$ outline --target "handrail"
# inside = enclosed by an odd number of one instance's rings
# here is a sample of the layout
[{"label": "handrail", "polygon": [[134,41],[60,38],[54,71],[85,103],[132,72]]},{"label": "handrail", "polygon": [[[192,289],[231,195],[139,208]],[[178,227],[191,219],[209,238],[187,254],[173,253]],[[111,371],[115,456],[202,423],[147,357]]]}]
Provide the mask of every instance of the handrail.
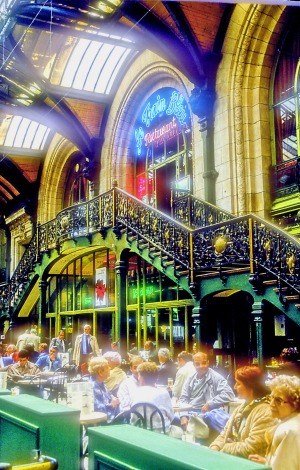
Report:
[{"label": "handrail", "polygon": [[174,269],[185,274],[192,283],[196,276],[220,274],[245,267],[258,276],[262,270],[279,279],[292,289],[300,293],[300,241],[271,223],[251,214],[237,218],[222,210],[218,216],[215,206],[197,200],[205,215],[205,220],[210,221],[209,225],[193,229],[141,201],[120,188],[115,187],[88,201],[66,208],[59,212],[55,218],[42,225],[38,225],[37,230],[13,275],[9,284],[9,288],[0,286],[0,299],[2,299],[2,309],[14,307],[30,280],[30,274],[34,271],[36,263],[43,253],[47,253],[54,248],[59,250],[64,241],[84,236],[90,237],[93,233],[100,232],[104,235],[111,228],[119,239],[124,233],[129,241],[139,253],[146,249],[155,256],[159,255],[174,261]]}]

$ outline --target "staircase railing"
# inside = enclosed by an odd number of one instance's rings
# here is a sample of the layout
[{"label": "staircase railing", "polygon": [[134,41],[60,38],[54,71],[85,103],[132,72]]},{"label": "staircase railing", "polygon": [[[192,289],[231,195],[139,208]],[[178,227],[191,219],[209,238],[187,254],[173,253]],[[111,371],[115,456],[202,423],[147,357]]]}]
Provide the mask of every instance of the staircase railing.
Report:
[{"label": "staircase railing", "polygon": [[230,213],[223,210],[192,195],[185,195],[181,197],[175,198],[172,202],[172,215],[175,220],[193,229],[207,226],[227,220],[233,219],[235,217]]},{"label": "staircase railing", "polygon": [[100,232],[105,239],[107,229],[113,229],[115,234],[119,238],[126,234],[128,240],[141,254],[144,249],[156,256],[165,257],[174,261],[174,269],[187,275],[190,283],[194,283],[200,277],[219,274],[224,279],[231,273],[245,268],[253,274],[253,283],[257,288],[264,280],[263,276],[272,276],[277,279],[280,290],[284,285],[300,294],[300,242],[274,225],[253,215],[235,218],[223,211],[218,215],[215,207],[202,203],[206,221],[223,219],[218,223],[194,229],[189,228],[118,188],[114,188],[91,200],[62,210],[55,219],[37,227],[37,231],[19,264],[7,288],[0,287],[0,300],[4,308],[14,307],[28,284],[36,263],[42,255],[54,248],[59,251],[62,243],[67,240],[76,239],[81,236],[91,237],[93,233]]}]

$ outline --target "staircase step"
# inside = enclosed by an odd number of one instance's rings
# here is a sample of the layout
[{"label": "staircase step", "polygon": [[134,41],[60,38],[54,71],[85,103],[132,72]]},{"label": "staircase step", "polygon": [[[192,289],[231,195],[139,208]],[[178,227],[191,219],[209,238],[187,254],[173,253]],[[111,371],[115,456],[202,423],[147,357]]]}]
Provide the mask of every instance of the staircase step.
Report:
[{"label": "staircase step", "polygon": [[285,298],[285,299],[289,301],[292,301],[299,300],[299,295],[288,295],[283,297]]},{"label": "staircase step", "polygon": [[154,258],[161,255],[161,252],[159,251],[149,251],[149,256],[152,258]]},{"label": "staircase step", "polygon": [[165,266],[169,266],[174,265],[174,260],[170,260],[168,261],[163,261],[163,265]]},{"label": "staircase step", "polygon": [[267,280],[263,281],[263,284],[266,285],[276,285],[278,281],[275,279],[273,280]]},{"label": "staircase step", "polygon": [[187,275],[189,274],[189,270],[184,270],[180,271],[176,271],[176,273],[178,276],[182,276]]},{"label": "staircase step", "polygon": [[146,242],[142,242],[144,243],[138,243],[138,248],[141,250],[143,250],[147,248],[148,247],[148,243]]},{"label": "staircase step", "polygon": [[283,292],[287,292],[289,288],[287,287],[283,287],[280,289],[281,288],[276,288],[272,289],[274,290],[274,292],[278,293]]}]

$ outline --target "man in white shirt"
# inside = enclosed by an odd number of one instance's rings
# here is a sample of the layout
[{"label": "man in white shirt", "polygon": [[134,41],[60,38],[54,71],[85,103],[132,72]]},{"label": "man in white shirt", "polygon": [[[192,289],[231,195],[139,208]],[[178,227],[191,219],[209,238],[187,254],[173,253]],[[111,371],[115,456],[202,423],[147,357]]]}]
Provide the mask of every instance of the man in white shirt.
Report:
[{"label": "man in white shirt", "polygon": [[196,372],[196,370],[193,364],[193,358],[192,354],[185,351],[183,351],[178,354],[177,359],[179,368],[176,374],[174,384],[172,388],[172,394],[176,399],[180,398],[183,386],[186,380],[192,375]]},{"label": "man in white shirt", "polygon": [[137,369],[139,364],[143,363],[144,361],[142,357],[136,355],[131,357],[130,366],[130,370],[132,375],[120,383],[117,395],[119,399],[120,412],[130,409],[132,404],[132,398],[136,392],[136,390],[139,386]]}]

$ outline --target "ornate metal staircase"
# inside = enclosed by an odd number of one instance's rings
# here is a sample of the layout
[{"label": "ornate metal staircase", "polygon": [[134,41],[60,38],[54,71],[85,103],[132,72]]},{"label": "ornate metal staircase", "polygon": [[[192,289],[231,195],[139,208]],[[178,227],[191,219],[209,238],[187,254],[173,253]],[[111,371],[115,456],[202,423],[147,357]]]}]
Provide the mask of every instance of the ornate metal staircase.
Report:
[{"label": "ornate metal staircase", "polygon": [[250,273],[249,280],[254,292],[263,296],[265,289],[272,289],[277,293],[282,306],[282,310],[287,311],[291,304],[300,308],[300,242],[275,226],[251,214],[243,217],[234,217],[230,214],[191,196],[178,200],[173,208],[173,217],[168,216],[137,199],[119,188],[115,188],[102,194],[89,201],[62,210],[55,219],[37,227],[37,230],[8,285],[0,285],[0,313],[11,318],[16,315],[23,300],[28,294],[32,285],[39,279],[39,269],[42,258],[55,250],[58,256],[63,253],[65,243],[71,241],[77,242],[80,238],[85,237],[91,245],[95,243],[94,237],[100,233],[104,242],[110,232],[117,243],[121,242],[159,269],[189,292],[195,301],[199,303],[201,280],[218,276],[225,286],[229,275],[240,273]]}]

